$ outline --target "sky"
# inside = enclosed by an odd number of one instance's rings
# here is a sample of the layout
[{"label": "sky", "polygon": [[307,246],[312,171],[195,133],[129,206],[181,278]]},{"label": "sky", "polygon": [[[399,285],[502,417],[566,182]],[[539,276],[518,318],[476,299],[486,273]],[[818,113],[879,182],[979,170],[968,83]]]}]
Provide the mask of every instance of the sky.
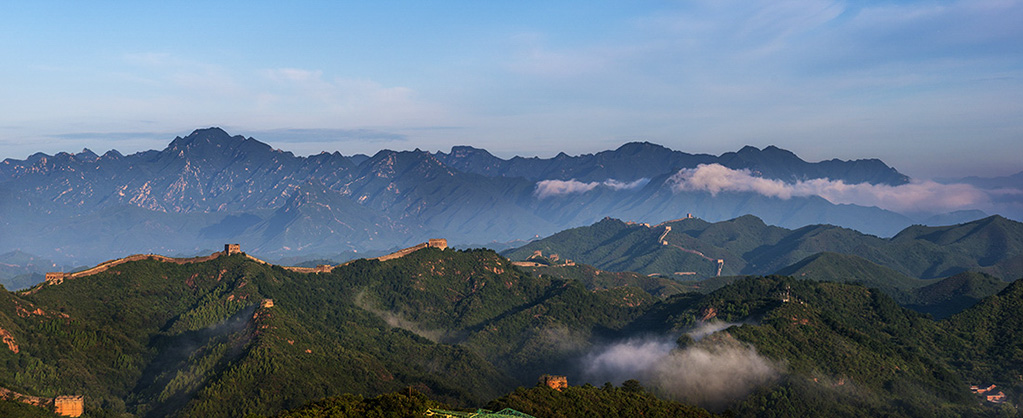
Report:
[{"label": "sky", "polygon": [[163,148],[174,138],[213,125],[304,156],[325,151],[371,154],[381,149],[446,151],[455,144],[482,147],[501,157],[590,153],[615,148],[628,141],[651,141],[684,152],[720,154],[746,146],[787,148],[806,160],[879,158],[915,179],[1005,175],[1023,170],[1023,0],[916,1],[736,0],[690,1],[566,1],[464,2],[432,1],[176,2],[44,1],[4,2],[0,22],[0,158],[22,159],[33,153],[116,149],[124,153]]}]

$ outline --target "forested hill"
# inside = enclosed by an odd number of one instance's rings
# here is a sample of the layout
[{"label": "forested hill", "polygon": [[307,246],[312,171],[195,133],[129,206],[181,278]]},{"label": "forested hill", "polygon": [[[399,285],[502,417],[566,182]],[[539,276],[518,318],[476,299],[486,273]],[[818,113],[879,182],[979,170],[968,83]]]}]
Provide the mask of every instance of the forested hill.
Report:
[{"label": "forested hill", "polygon": [[[909,277],[928,280],[946,277],[966,271],[979,271],[1007,280],[1023,278],[1023,223],[996,216],[957,225],[938,227],[914,226],[904,230],[892,238],[886,239],[831,225],[812,225],[793,230],[769,225],[754,216],[746,215],[726,221],[712,223],[696,218],[685,218],[656,225],[631,223],[609,218],[592,225],[568,230],[502,253],[514,260],[524,260],[536,253],[553,254],[610,271],[630,271],[671,276],[678,272],[692,272],[685,278],[746,274],[772,274],[795,264],[808,262],[806,258],[825,252],[855,256]],[[723,265],[718,275],[718,259]]]},{"label": "forested hill", "polygon": [[145,416],[237,416],[298,406],[307,400],[348,392],[373,394],[413,387],[437,399],[458,404],[481,404],[545,372],[565,372],[558,367],[578,351],[559,351],[555,348],[585,343],[598,330],[621,329],[655,299],[639,289],[618,288],[592,293],[579,284],[531,277],[513,269],[508,261],[489,251],[445,251],[429,248],[392,261],[360,260],[326,274],[302,274],[255,262],[240,255],[219,257],[203,263],[179,264],[148,260],[129,262],[97,274],[42,287],[29,294],[0,294],[0,325],[11,349],[0,349],[0,385],[22,393],[44,396],[85,394],[90,409],[102,408]]},{"label": "forested hill", "polygon": [[[0,324],[5,344],[0,349],[0,387],[33,396],[84,395],[90,416],[125,413],[147,417],[268,415],[318,399],[350,393],[368,397],[411,389],[453,407],[505,406],[543,411],[572,404],[543,392],[512,392],[516,386],[533,386],[541,373],[567,375],[573,385],[638,379],[651,395],[745,416],[770,408],[793,413],[911,416],[991,412],[993,407],[976,401],[969,392],[970,384],[1006,383],[1001,375],[983,375],[959,369],[967,361],[974,370],[1001,368],[1015,374],[1016,363],[996,364],[999,354],[992,351],[971,358],[969,330],[955,322],[937,322],[903,308],[883,294],[861,286],[773,277],[741,279],[709,294],[680,293],[661,299],[635,287],[613,285],[614,280],[589,283],[524,273],[492,251],[425,248],[393,261],[359,260],[326,273],[306,274],[256,262],[239,253],[185,265],[144,259],[22,293],[0,292]],[[644,398],[586,388],[564,394],[591,397],[597,402],[636,402]],[[988,307],[966,310],[985,318]],[[993,319],[1009,316],[1006,305]],[[1014,402],[1020,395],[1006,386]],[[689,408],[681,406],[665,404],[656,408]],[[635,393],[639,385],[622,386]]]}]

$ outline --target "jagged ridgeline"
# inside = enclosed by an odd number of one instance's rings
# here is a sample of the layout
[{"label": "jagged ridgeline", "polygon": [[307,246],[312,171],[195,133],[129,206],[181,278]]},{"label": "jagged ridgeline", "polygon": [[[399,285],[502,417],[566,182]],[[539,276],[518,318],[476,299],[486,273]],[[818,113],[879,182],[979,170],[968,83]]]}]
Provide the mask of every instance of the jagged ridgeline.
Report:
[{"label": "jagged ridgeline", "polygon": [[[912,223],[905,216],[879,208],[833,204],[821,198],[796,197],[786,200],[741,193],[716,195],[677,189],[674,177],[680,169],[715,164],[788,182],[824,177],[849,183],[904,185],[909,178],[878,160],[806,162],[790,152],[773,147],[762,149],[750,147],[718,156],[685,153],[649,143],[628,143],[614,150],[576,156],[500,159],[479,148],[457,147],[450,153],[382,150],[372,156],[345,156],[338,152],[301,157],[254,139],[231,135],[216,127],[173,139],[166,148],[125,155],[113,150],[100,155],[84,149],[81,153],[35,154],[23,160],[5,159],[0,164],[0,263],[9,253],[19,267],[30,263],[15,251],[51,257],[60,264],[94,264],[113,253],[152,252],[168,255],[202,253],[226,241],[241,242],[265,258],[302,257],[327,258],[404,247],[439,234],[460,245],[520,240],[594,222],[607,215],[656,222],[678,217],[680,211],[715,219],[753,212],[773,224],[795,226],[825,222],[852,227],[887,236]],[[582,186],[580,193],[545,193],[556,184]],[[7,271],[0,265],[0,281],[38,270]]]}]

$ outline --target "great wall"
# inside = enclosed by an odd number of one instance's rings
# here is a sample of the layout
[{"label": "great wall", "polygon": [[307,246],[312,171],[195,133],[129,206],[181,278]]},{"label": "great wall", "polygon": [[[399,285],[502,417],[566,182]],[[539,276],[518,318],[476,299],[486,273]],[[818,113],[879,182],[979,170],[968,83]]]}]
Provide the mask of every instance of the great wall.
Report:
[{"label": "great wall", "polygon": [[[677,245],[671,244],[665,239],[668,234],[673,228],[669,225],[664,225],[665,230],[664,231],[657,240],[661,245],[670,246],[685,252],[696,255],[702,258],[715,263],[717,267],[716,276],[721,276],[724,264],[724,259],[714,259],[707,256],[699,251],[685,248]],[[667,223],[680,221],[684,219],[693,219],[692,215],[688,214],[686,218],[665,222],[654,227],[656,228]],[[675,275],[692,275],[696,272],[676,272]]]},{"label": "great wall", "polygon": [[[50,272],[46,273],[44,282],[21,293],[26,294],[32,294],[44,286],[61,284],[66,280],[79,278],[94,275],[108,270],[119,265],[134,261],[149,260],[179,264],[199,263],[213,260],[223,256],[242,254],[247,258],[261,264],[275,266],[273,264],[242,252],[239,244],[226,244],[224,251],[216,252],[208,256],[185,258],[176,258],[153,254],[140,254],[132,255],[118,259],[105,261],[92,268],[72,273],[56,272]],[[427,248],[435,248],[443,250],[448,247],[446,239],[429,239],[428,242],[421,243],[411,247],[405,248],[389,254],[371,259],[385,261],[400,258],[419,250]],[[287,270],[302,273],[329,273],[335,268],[348,264],[352,261],[337,265],[321,265],[313,267],[278,266]]]},{"label": "great wall", "polygon": [[58,396],[54,398],[37,397],[22,394],[0,386],[0,399],[19,402],[50,410],[58,415],[73,417],[78,417],[84,414],[84,396],[79,395],[75,396]]},{"label": "great wall", "polygon": [[[97,274],[126,263],[135,261],[148,260],[179,264],[199,263],[213,260],[223,256],[240,254],[253,261],[270,266],[274,265],[242,252],[239,244],[226,244],[224,250],[207,256],[187,258],[176,258],[153,254],[138,254],[103,262],[92,268],[72,273],[50,272],[45,274],[45,281],[21,293],[31,294],[46,286],[59,285],[66,280],[80,278]],[[84,413],[84,396],[59,396],[52,398],[29,396],[0,387],[0,399],[16,401],[48,409],[59,415],[77,417]],[[429,239],[428,242],[422,243],[382,256],[370,259],[381,261],[397,259],[426,248],[436,248],[444,251],[448,247],[446,239]],[[329,273],[335,268],[349,263],[311,267],[277,266],[287,270],[302,273]],[[0,328],[0,336],[4,337],[3,341],[16,354],[19,350],[12,337]],[[262,308],[271,308],[275,305],[272,299],[264,299],[261,303]]]}]

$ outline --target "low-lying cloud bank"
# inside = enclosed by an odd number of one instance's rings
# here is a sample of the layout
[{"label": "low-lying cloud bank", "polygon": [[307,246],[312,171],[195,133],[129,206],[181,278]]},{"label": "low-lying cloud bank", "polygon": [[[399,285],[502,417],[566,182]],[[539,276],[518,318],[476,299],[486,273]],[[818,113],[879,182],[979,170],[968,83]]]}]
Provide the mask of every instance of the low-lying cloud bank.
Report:
[{"label": "low-lying cloud bank", "polygon": [[584,193],[592,190],[598,187],[604,187],[616,190],[630,190],[639,188],[649,183],[650,179],[646,178],[642,178],[631,182],[624,182],[613,179],[608,179],[602,182],[581,182],[574,179],[568,180],[545,180],[537,182],[534,194],[541,199],[549,197],[578,193]]},{"label": "low-lying cloud bank", "polygon": [[668,183],[674,191],[703,191],[716,195],[722,192],[754,192],[765,196],[786,199],[797,197],[818,196],[837,204],[853,204],[877,207],[903,213],[934,213],[971,208],[983,208],[990,206],[991,198],[988,193],[971,185],[963,184],[942,184],[931,181],[919,181],[897,186],[864,183],[848,184],[841,180],[815,179],[790,183],[779,180],[756,177],[748,169],[736,170],[717,164],[702,164],[695,168],[683,169],[669,178]]},{"label": "low-lying cloud bank", "polygon": [[774,362],[758,354],[755,348],[725,335],[721,338],[701,341],[704,337],[737,324],[710,321],[687,333],[696,343],[682,349],[678,349],[675,336],[661,336],[631,339],[597,347],[583,358],[583,375],[593,382],[609,381],[618,383],[630,379],[636,379],[653,391],[673,399],[698,405],[714,410],[719,410],[745,397],[758,387],[776,381],[780,376],[782,368]]}]

